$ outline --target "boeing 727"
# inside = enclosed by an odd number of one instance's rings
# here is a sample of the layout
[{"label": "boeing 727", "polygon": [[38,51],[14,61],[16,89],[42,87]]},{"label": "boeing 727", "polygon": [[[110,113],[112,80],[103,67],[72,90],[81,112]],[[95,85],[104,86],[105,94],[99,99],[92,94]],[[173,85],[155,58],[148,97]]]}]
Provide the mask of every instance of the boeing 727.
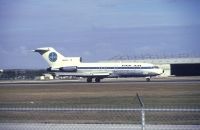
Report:
[{"label": "boeing 727", "polygon": [[93,79],[95,79],[95,82],[100,82],[100,80],[104,78],[115,77],[146,77],[146,81],[150,81],[151,76],[156,76],[162,74],[164,71],[158,67],[152,64],[148,63],[140,63],[126,62],[106,63],[83,63],[81,59],[81,57],[65,57],[54,49],[55,48],[49,47],[45,47],[41,48],[38,48],[32,51],[40,53],[42,56],[48,63],[50,67],[47,70],[51,72],[57,73],[58,75],[69,76],[82,77],[87,78],[88,83],[92,82]]}]

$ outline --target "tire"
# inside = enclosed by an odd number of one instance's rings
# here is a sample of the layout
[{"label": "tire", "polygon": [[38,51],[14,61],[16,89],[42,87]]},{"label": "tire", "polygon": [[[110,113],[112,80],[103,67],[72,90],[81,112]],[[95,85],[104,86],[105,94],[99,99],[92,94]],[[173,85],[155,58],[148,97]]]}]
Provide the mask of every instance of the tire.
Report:
[{"label": "tire", "polygon": [[149,82],[150,82],[150,78],[146,78],[146,81]]},{"label": "tire", "polygon": [[95,78],[95,82],[98,83],[100,82],[100,78]]},{"label": "tire", "polygon": [[87,78],[87,83],[91,83],[92,82],[92,78]]}]

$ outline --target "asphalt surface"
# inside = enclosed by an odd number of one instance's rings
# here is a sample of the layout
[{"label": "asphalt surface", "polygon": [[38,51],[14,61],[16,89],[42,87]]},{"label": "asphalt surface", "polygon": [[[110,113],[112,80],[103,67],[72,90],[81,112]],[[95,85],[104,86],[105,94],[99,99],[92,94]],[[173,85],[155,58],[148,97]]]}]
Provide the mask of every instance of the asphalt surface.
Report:
[{"label": "asphalt surface", "polygon": [[[124,125],[112,124],[45,124],[35,123],[31,124],[21,123],[0,123],[0,130],[38,130],[141,130],[141,125],[128,125],[122,124]],[[198,125],[146,125],[145,130],[200,130],[200,126]]]},{"label": "asphalt surface", "polygon": [[[86,80],[84,79],[81,79],[77,80],[4,80],[0,81],[0,85],[5,84],[39,84],[70,84],[68,83],[77,84],[83,84],[81,83],[90,84],[94,84],[96,82],[90,83],[86,83]],[[193,76],[189,77],[185,76],[187,77],[153,77],[150,82],[155,83],[200,83],[200,76]],[[101,81],[101,82],[96,84],[118,84],[133,83],[142,83],[140,84],[146,83],[146,82],[145,78],[106,78],[102,80]]]}]

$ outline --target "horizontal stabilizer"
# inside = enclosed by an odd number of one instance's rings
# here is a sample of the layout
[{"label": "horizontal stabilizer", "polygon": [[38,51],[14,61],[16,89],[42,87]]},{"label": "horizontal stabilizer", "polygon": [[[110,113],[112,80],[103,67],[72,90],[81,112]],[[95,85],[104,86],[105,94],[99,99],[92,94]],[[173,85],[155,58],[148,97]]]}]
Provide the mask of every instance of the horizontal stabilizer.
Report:
[{"label": "horizontal stabilizer", "polygon": [[38,48],[34,50],[31,51],[35,52],[46,52],[51,50],[53,48],[49,47],[44,47],[42,48]]}]

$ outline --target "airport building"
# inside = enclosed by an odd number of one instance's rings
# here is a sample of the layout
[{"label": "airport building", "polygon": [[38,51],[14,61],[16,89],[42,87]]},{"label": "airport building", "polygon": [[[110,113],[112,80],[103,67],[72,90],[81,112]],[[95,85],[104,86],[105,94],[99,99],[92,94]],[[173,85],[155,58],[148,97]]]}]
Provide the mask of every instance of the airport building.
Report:
[{"label": "airport building", "polygon": [[[165,72],[160,76],[200,76],[200,58],[164,58],[160,59],[144,59],[128,60],[130,62],[147,63],[151,63],[156,65],[163,69],[164,69]],[[120,62],[127,62],[127,60],[120,60]],[[112,60],[109,62],[116,62],[116,60]],[[118,59],[117,61],[119,61]]]}]

